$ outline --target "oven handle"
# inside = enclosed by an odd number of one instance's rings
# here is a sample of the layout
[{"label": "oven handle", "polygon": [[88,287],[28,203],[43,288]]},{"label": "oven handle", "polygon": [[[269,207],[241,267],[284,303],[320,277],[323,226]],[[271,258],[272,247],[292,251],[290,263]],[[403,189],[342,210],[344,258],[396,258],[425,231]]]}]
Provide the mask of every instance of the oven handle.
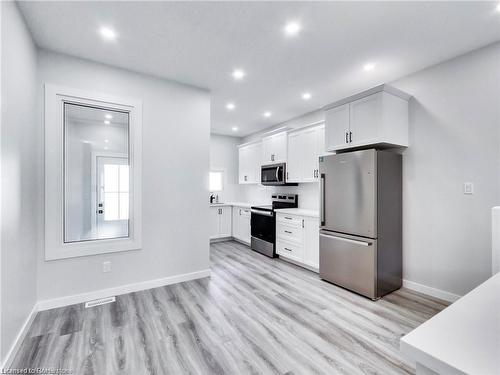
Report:
[{"label": "oven handle", "polygon": [[274,216],[273,212],[269,212],[256,210],[252,209],[251,212],[252,214],[256,214],[260,215],[267,216],[271,217]]}]

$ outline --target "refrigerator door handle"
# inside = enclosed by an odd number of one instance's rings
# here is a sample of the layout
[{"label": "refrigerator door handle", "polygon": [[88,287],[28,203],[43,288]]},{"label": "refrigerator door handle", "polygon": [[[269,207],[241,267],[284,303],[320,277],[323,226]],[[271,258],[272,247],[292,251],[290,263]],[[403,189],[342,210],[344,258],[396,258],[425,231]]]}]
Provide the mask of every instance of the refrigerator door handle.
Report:
[{"label": "refrigerator door handle", "polygon": [[355,240],[337,236],[332,235],[328,235],[320,233],[320,237],[331,238],[342,241],[359,245],[364,246],[371,246],[372,244],[371,242],[367,242]]},{"label": "refrigerator door handle", "polygon": [[323,226],[325,225],[325,175],[323,172],[320,176],[321,181],[320,182],[320,225]]}]

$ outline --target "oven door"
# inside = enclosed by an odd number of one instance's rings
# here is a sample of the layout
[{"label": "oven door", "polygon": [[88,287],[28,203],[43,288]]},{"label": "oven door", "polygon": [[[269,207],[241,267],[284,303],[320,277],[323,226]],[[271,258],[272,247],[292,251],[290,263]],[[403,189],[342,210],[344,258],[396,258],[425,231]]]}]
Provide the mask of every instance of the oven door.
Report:
[{"label": "oven door", "polygon": [[263,211],[252,209],[251,212],[251,236],[270,243],[275,243],[275,219],[273,211]]},{"label": "oven door", "polygon": [[262,166],[261,171],[261,183],[264,185],[285,185],[285,164],[276,164],[272,165]]}]

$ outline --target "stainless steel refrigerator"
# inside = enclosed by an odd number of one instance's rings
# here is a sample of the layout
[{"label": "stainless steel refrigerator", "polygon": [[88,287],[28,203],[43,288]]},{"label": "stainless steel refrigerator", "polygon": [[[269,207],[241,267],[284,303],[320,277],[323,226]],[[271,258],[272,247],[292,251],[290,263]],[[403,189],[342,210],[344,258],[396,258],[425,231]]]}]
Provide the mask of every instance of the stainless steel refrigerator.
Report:
[{"label": "stainless steel refrigerator", "polygon": [[375,300],[401,287],[402,283],[402,156],[394,152],[371,149],[331,155],[320,158],[320,214],[321,218],[320,237],[320,257],[319,272],[321,278]]}]

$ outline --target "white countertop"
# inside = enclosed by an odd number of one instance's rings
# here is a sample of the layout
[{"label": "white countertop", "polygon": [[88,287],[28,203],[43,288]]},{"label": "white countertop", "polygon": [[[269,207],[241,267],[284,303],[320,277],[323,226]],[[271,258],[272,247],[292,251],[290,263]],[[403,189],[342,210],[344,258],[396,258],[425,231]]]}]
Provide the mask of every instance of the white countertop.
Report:
[{"label": "white countertop", "polygon": [[239,202],[219,202],[221,203],[216,203],[210,204],[211,207],[230,206],[240,207],[249,208],[252,206],[256,206],[269,205],[270,203],[259,203]]},{"label": "white countertop", "polygon": [[319,211],[315,210],[296,208],[286,208],[282,209],[276,209],[275,211],[280,213],[284,213],[292,215],[304,216],[313,217],[319,218]]},{"label": "white countertop", "polygon": [[498,273],[402,338],[400,344],[401,351],[411,357],[418,363],[440,374],[500,374],[500,273]]}]

